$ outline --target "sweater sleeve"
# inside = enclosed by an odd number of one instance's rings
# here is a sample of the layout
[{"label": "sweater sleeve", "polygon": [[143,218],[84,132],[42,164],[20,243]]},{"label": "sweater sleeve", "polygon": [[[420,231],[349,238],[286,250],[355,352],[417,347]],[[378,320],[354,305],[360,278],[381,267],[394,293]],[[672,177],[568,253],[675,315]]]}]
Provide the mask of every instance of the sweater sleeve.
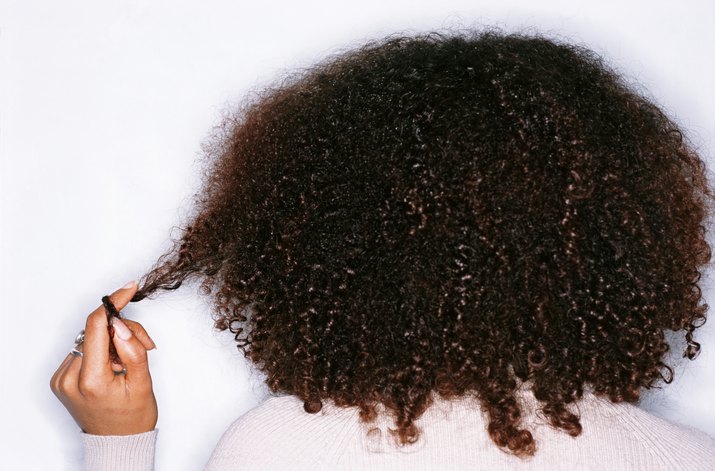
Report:
[{"label": "sweater sleeve", "polygon": [[153,471],[154,465],[155,446],[158,430],[151,431],[134,435],[120,436],[104,436],[81,433],[84,452],[84,471]]}]

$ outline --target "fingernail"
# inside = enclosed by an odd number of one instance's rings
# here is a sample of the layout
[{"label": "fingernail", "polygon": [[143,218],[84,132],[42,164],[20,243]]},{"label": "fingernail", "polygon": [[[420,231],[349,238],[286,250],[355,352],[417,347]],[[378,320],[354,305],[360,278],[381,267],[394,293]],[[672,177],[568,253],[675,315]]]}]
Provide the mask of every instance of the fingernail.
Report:
[{"label": "fingernail", "polygon": [[136,285],[136,281],[133,280],[124,285],[121,289],[128,289],[132,288]]},{"label": "fingernail", "polygon": [[123,340],[127,340],[131,338],[132,334],[131,330],[117,317],[113,317],[111,322],[114,328],[115,333],[119,338]]}]

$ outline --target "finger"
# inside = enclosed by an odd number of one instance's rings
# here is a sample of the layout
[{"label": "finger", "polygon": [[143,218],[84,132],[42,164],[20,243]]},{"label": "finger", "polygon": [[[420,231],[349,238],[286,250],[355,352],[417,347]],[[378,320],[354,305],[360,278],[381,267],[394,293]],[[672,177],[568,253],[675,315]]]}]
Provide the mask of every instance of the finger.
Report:
[{"label": "finger", "polygon": [[[55,388],[61,395],[66,397],[72,395],[78,390],[79,384],[79,373],[81,368],[82,356],[76,355],[70,353],[65,361],[62,368],[58,370],[57,375]],[[82,352],[82,346],[81,344],[75,347],[78,351]]]},{"label": "finger", "polygon": [[150,337],[144,328],[141,324],[135,321],[127,319],[121,319],[129,328],[132,332],[139,340],[147,350],[151,350],[156,348],[156,345],[152,338]]},{"label": "finger", "polygon": [[75,355],[69,352],[50,379],[50,386],[52,390],[56,395],[59,391],[59,380],[66,368],[70,363],[75,356]]},{"label": "finger", "polygon": [[[84,354],[80,376],[80,383],[108,382],[112,380],[114,376],[111,369],[111,362],[109,356],[109,340],[107,317],[104,305],[100,306],[88,316],[85,329]],[[119,310],[126,306],[138,288],[137,282],[131,282],[110,295],[112,301]]]},{"label": "finger", "polygon": [[137,386],[146,386],[151,387],[151,381],[148,366],[147,350],[139,340],[121,319],[113,317],[112,321],[115,333],[114,340],[117,352],[126,369],[125,377],[128,383]]},{"label": "finger", "polygon": [[111,378],[109,351],[109,338],[107,318],[102,305],[88,316],[85,327],[84,354],[80,376],[82,382],[91,378],[109,381]]},{"label": "finger", "polygon": [[111,365],[112,370],[115,375],[125,373],[124,366],[123,364],[117,363],[113,361]]},{"label": "finger", "polygon": [[[64,395],[68,396],[79,390],[79,380],[82,362],[84,357],[72,355],[72,358],[63,372],[60,381],[60,390],[63,391]],[[82,351],[82,345],[78,345],[77,350]]]}]

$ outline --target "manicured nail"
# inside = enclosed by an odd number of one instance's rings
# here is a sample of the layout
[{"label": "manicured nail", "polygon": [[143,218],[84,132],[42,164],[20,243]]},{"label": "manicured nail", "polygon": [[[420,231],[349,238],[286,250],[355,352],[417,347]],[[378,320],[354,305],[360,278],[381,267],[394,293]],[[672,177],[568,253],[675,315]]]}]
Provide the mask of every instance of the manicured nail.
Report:
[{"label": "manicured nail", "polygon": [[126,324],[121,321],[118,317],[113,317],[111,322],[114,328],[115,333],[120,339],[125,340],[130,339],[133,334]]},{"label": "manicured nail", "polygon": [[122,287],[121,289],[128,289],[133,288],[136,284],[137,282],[133,280],[132,280]]}]

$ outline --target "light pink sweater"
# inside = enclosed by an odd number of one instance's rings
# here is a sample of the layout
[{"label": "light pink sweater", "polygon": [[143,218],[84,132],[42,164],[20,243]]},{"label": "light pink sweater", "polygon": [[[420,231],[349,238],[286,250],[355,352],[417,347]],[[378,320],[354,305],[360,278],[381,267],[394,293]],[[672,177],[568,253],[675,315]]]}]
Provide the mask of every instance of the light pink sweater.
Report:
[{"label": "light pink sweater", "polygon": [[[338,408],[330,401],[324,401],[322,410],[316,414],[304,413],[302,401],[293,396],[271,397],[236,420],[224,434],[207,463],[205,471],[250,470],[312,470],[556,470],[715,470],[715,440],[704,432],[658,418],[630,404],[616,404],[587,392],[577,406],[583,428],[582,434],[575,438],[551,428],[535,410],[537,404],[530,391],[519,394],[526,425],[537,440],[537,451],[534,457],[525,460],[506,453],[497,448],[487,435],[485,419],[474,399],[465,398],[449,401],[437,397],[434,404],[415,422],[423,430],[417,443],[400,449],[386,430],[394,427],[392,419],[382,411],[376,424],[361,424],[356,408]],[[85,448],[85,469],[96,471],[152,471],[157,430],[143,434],[106,437],[82,434]],[[379,431],[367,432],[375,426]]]}]

